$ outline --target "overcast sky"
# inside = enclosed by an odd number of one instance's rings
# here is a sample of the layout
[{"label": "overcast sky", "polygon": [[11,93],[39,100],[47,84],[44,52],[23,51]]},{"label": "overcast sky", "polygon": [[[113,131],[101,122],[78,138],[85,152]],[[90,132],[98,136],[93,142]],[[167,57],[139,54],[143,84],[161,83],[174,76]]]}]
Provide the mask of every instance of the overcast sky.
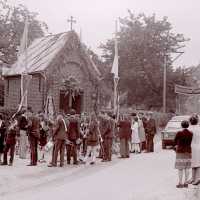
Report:
[{"label": "overcast sky", "polygon": [[127,16],[127,8],[137,13],[142,12],[149,14],[156,13],[158,18],[165,16],[168,16],[169,20],[172,24],[175,32],[179,33],[183,33],[186,37],[191,39],[191,41],[187,42],[187,46],[185,49],[185,54],[175,63],[178,65],[197,65],[200,61],[200,1],[198,0],[9,0],[13,4],[17,4],[21,3],[27,6],[32,11],[39,12],[39,19],[45,21],[48,25],[51,33],[57,33],[66,31],[70,29],[67,19],[72,15],[76,18],[77,22],[74,29],[79,33],[82,28],[82,37],[84,42],[95,51],[99,53],[98,48],[100,42],[104,42],[113,36],[114,28],[114,21],[119,17],[123,17]]}]

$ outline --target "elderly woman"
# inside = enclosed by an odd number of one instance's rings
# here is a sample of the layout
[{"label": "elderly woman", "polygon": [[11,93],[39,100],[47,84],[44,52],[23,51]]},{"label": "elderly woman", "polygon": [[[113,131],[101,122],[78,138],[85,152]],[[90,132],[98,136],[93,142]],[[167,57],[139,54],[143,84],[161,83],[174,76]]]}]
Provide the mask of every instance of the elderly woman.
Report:
[{"label": "elderly woman", "polygon": [[[179,188],[188,187],[188,182],[189,170],[191,167],[191,144],[193,135],[191,131],[188,130],[189,124],[189,122],[187,121],[182,121],[181,124],[183,130],[178,132],[176,135],[174,142],[175,147],[176,151],[176,157],[175,168],[178,169],[179,177],[179,182],[177,186],[175,187]],[[185,180],[183,184],[183,181],[183,173],[185,176]]]},{"label": "elderly woman", "polygon": [[192,143],[191,148],[192,146],[192,179],[188,182],[191,183],[194,185],[196,185],[200,184],[200,127],[198,123],[198,116],[192,116],[190,119],[190,123],[191,125],[189,129],[189,130],[193,132],[193,136]]}]

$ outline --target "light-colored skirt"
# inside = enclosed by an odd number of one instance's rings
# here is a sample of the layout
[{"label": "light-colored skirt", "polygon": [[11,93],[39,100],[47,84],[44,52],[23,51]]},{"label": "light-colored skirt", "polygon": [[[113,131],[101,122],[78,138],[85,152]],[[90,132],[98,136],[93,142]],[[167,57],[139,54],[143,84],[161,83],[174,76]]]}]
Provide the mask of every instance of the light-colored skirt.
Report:
[{"label": "light-colored skirt", "polygon": [[191,168],[191,153],[176,153],[175,169],[180,169],[178,170],[187,169]]}]

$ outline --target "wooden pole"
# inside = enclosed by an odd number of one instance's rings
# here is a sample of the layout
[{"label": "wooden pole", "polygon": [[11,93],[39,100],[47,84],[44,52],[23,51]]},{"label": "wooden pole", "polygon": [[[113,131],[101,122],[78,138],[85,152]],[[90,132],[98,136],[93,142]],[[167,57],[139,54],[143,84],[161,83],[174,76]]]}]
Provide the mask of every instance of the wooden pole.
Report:
[{"label": "wooden pole", "polygon": [[167,83],[166,85],[167,73],[167,57],[165,54],[164,59],[164,67],[163,82],[163,113],[166,113],[166,90],[167,88],[166,87]]}]

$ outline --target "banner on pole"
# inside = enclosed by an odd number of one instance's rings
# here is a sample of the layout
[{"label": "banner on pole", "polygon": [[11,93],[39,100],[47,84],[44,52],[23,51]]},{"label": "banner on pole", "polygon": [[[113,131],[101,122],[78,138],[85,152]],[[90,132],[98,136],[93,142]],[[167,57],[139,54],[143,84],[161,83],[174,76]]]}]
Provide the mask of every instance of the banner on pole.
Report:
[{"label": "banner on pole", "polygon": [[190,87],[183,86],[179,85],[175,85],[175,92],[176,94],[191,95],[200,95],[200,88]]}]

